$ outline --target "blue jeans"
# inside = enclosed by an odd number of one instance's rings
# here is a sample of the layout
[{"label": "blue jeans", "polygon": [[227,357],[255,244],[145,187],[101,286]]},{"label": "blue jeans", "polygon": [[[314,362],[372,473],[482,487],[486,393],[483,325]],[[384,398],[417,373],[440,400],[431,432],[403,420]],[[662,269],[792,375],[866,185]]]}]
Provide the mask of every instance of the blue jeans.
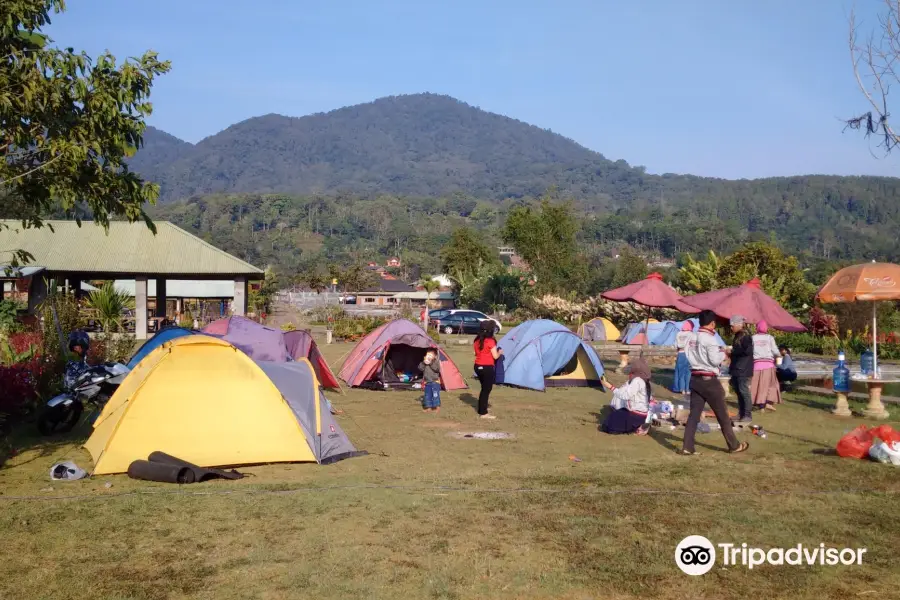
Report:
[{"label": "blue jeans", "polygon": [[691,374],[690,365],[685,353],[680,351],[677,356],[673,389],[674,392],[690,392],[690,380]]},{"label": "blue jeans", "polygon": [[441,384],[438,382],[433,382],[431,383],[426,383],[424,387],[423,408],[436,408],[440,406],[440,396]]}]

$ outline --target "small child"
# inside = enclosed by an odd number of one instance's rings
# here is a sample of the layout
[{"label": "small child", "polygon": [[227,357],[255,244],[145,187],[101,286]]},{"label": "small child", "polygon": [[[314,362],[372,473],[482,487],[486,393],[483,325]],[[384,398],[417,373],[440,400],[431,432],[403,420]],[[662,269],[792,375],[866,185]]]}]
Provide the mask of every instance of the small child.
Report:
[{"label": "small child", "polygon": [[438,412],[440,407],[440,391],[441,387],[440,378],[440,364],[435,351],[429,351],[425,356],[423,361],[418,366],[419,370],[423,373],[424,385],[423,408],[424,412]]}]

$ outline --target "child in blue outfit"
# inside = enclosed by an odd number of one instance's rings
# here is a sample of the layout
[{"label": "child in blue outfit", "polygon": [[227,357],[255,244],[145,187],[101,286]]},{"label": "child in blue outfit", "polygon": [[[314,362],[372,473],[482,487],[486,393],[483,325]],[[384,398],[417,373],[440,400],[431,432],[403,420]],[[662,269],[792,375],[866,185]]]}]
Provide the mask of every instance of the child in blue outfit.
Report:
[{"label": "child in blue outfit", "polygon": [[440,363],[434,351],[429,351],[425,356],[423,361],[419,365],[419,370],[423,373],[424,385],[423,410],[426,412],[438,412],[440,408],[440,392],[441,388],[440,377]]}]

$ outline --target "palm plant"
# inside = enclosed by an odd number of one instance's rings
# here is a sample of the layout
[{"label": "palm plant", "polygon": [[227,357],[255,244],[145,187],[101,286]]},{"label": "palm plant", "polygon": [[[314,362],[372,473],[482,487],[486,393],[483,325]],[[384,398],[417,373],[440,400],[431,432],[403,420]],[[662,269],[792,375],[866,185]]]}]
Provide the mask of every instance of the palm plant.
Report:
[{"label": "palm plant", "polygon": [[134,300],[130,295],[115,288],[113,282],[109,281],[96,290],[89,293],[86,305],[96,311],[98,320],[105,331],[110,332],[122,327],[125,310],[135,310]]},{"label": "palm plant", "polygon": [[436,281],[430,276],[424,276],[420,284],[427,294],[426,305],[430,305],[430,303],[433,292],[438,291],[440,287],[440,283]]}]

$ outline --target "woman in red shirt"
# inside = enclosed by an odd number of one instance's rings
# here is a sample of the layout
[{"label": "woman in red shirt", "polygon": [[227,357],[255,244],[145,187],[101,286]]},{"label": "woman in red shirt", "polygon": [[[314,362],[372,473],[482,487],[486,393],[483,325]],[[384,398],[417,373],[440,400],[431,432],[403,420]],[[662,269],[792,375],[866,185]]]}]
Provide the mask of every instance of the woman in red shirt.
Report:
[{"label": "woman in red shirt", "polygon": [[495,382],[495,369],[496,361],[502,356],[503,351],[497,348],[497,344],[494,338],[494,324],[491,320],[482,321],[479,332],[474,341],[475,363],[475,373],[479,380],[481,385],[478,404],[478,414],[485,419],[495,419],[494,415],[488,414],[489,397]]}]

